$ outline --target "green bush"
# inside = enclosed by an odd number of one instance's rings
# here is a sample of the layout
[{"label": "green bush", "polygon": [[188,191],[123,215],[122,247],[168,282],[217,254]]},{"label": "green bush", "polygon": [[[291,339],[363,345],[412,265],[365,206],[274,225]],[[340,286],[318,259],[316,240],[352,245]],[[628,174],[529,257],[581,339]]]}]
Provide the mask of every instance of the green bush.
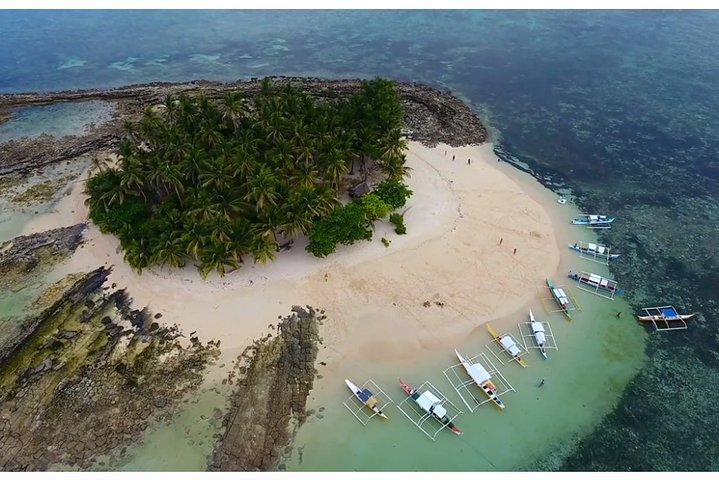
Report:
[{"label": "green bush", "polygon": [[393,208],[385,202],[375,193],[370,193],[361,197],[361,203],[368,221],[374,221],[386,217]]},{"label": "green bush", "polygon": [[385,180],[376,186],[373,192],[376,195],[393,210],[401,208],[405,205],[407,200],[413,193],[403,182],[394,180]]},{"label": "green bush", "polygon": [[389,218],[389,221],[396,227],[395,232],[399,235],[404,235],[407,231],[406,226],[404,223],[404,215],[399,213],[392,213]]},{"label": "green bush", "polygon": [[372,238],[371,222],[367,217],[363,203],[361,199],[357,199],[344,206],[337,207],[326,217],[314,222],[308,234],[309,240],[306,250],[316,256],[323,257],[334,252],[338,243],[350,245],[360,240],[368,240]]},{"label": "green bush", "polygon": [[103,233],[113,233],[119,236],[122,241],[124,234],[130,234],[134,231],[142,229],[143,225],[150,217],[152,212],[149,206],[141,200],[137,198],[127,198],[122,204],[114,203],[110,207],[106,208],[101,204],[92,205],[90,211],[90,217]]}]

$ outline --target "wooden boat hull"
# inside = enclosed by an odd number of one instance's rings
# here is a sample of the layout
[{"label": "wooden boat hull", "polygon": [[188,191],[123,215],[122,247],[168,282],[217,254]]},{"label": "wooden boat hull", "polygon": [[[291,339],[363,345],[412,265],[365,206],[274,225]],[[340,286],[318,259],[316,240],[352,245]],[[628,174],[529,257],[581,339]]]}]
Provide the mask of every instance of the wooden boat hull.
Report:
[{"label": "wooden boat hull", "polygon": [[411,397],[420,407],[428,413],[439,422],[448,427],[454,433],[458,435],[463,434],[463,431],[458,427],[445,415],[441,418],[436,414],[432,412],[427,411],[417,400],[420,395],[416,390],[407,384],[400,378],[399,381],[401,387],[407,395]]},{"label": "wooden boat hull", "polygon": [[[567,276],[569,278],[591,287],[596,288],[600,290],[618,295],[624,294],[626,292],[622,289],[612,288],[611,284],[605,285],[595,282],[591,281],[589,277],[585,275],[578,274],[570,271]],[[602,277],[598,278],[605,280],[609,280]]]},{"label": "wooden boat hull", "polygon": [[467,359],[463,358],[459,352],[455,348],[455,352],[458,359],[475,383],[495,405],[502,410],[505,410],[505,405],[498,395],[496,390],[496,386],[489,379],[483,382],[478,382],[474,377],[471,368],[472,364]]},{"label": "wooden boat hull", "polygon": [[664,322],[679,321],[685,321],[690,319],[697,315],[695,314],[680,315],[672,317],[668,317],[660,315],[638,316],[639,321],[645,322],[660,321]]},{"label": "wooden boat hull", "polygon": [[546,282],[552,296],[559,307],[561,312],[564,314],[567,319],[571,321],[572,319],[571,315],[567,309],[561,303],[559,298],[555,292],[556,287],[551,280],[547,277]]},{"label": "wooden boat hull", "polygon": [[347,379],[345,379],[346,385],[363,404],[369,408],[381,418],[388,419],[388,418],[379,408],[376,404],[377,401],[373,394],[365,399],[362,394],[362,390]]},{"label": "wooden boat hull", "polygon": [[571,224],[577,225],[596,226],[610,226],[616,217],[611,217],[603,215],[598,215],[594,217],[601,217],[599,218],[590,218],[590,216],[584,216],[576,218],[571,221]]},{"label": "wooden boat hull", "polygon": [[586,255],[594,256],[598,258],[613,260],[618,258],[622,255],[617,253],[606,254],[597,252],[593,250],[587,249],[583,249],[575,244],[568,244],[569,249],[573,250]]},{"label": "wooden boat hull", "polygon": [[511,355],[513,360],[514,360],[523,367],[527,367],[528,365],[525,360],[518,356],[513,355],[510,351],[505,348],[501,341],[502,336],[489,324],[487,324],[488,331],[493,338],[495,342],[499,344],[502,349]]}]

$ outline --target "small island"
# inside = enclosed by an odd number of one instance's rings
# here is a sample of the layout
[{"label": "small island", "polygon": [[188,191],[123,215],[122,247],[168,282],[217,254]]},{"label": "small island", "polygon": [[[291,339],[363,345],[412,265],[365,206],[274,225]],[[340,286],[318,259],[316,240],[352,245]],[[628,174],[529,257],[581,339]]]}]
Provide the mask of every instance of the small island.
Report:
[{"label": "small island", "polygon": [[[117,469],[147,452],[162,463],[181,456],[183,469],[232,471],[293,469],[287,458],[305,448],[307,462],[321,443],[296,440],[333,415],[331,407],[351,365],[367,365],[367,359],[380,358],[387,373],[403,370],[397,366],[421,352],[439,356],[485,321],[510,314],[528,302],[560,258],[553,225],[542,204],[531,198],[529,187],[508,175],[487,141],[487,130],[469,106],[449,92],[407,82],[277,77],[225,83],[203,81],[133,85],[116,89],[0,95],[0,111],[41,107],[59,102],[104,101],[112,106],[112,118],[77,136],[16,138],[0,144],[0,190],[10,206],[30,218],[0,251],[0,270],[13,291],[32,292],[0,349],[0,418],[0,435],[5,439],[0,470]],[[207,438],[182,435],[187,420]],[[173,456],[164,455],[157,446],[172,449]]]},{"label": "small island", "polygon": [[[402,134],[403,110],[396,82],[380,79],[362,82],[359,89],[348,98],[317,99],[287,83],[280,88],[265,77],[258,95],[250,99],[236,91],[225,91],[222,100],[214,100],[205,95],[168,95],[162,104],[147,107],[140,121],[125,123],[126,133],[119,145],[119,160],[114,166],[98,162],[99,171],[86,182],[90,217],[103,232],[118,235],[125,259],[136,271],[155,265],[183,266],[193,260],[204,278],[214,269],[221,275],[239,268],[246,255],[261,263],[274,259],[280,249],[289,247],[297,235],[308,235],[307,250],[319,258],[333,253],[337,245],[372,239],[373,223],[403,206],[412,192],[402,181],[409,171],[406,162],[407,143]],[[406,232],[401,213],[390,215],[399,235]],[[377,180],[371,193],[367,183]]]}]

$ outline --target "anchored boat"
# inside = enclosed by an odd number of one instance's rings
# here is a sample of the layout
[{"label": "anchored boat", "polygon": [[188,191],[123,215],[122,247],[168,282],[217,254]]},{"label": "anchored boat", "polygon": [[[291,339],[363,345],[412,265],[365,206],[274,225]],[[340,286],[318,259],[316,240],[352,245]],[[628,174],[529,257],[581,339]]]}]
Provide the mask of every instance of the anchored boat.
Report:
[{"label": "anchored boat", "polygon": [[500,335],[489,323],[487,327],[490,334],[493,338],[495,342],[497,342],[504,351],[512,357],[512,360],[514,360],[523,367],[527,367],[526,361],[521,358],[521,354],[527,353],[522,351],[512,337],[508,334]]},{"label": "anchored boat", "polygon": [[610,228],[612,223],[616,217],[609,216],[605,215],[581,215],[571,221],[571,224],[578,225],[582,225],[586,226],[590,228]]},{"label": "anchored boat", "polygon": [[572,320],[571,314],[569,312],[570,305],[570,301],[567,295],[562,288],[559,288],[554,285],[551,279],[547,278],[546,281],[548,287],[553,297],[559,308],[569,320]]},{"label": "anchored boat", "polygon": [[361,389],[347,379],[344,379],[348,387],[361,402],[379,416],[385,419],[389,419],[380,409],[378,405],[378,400],[372,392],[368,389]]},{"label": "anchored boat", "polygon": [[462,357],[460,353],[455,349],[456,355],[463,366],[472,379],[495,405],[501,409],[505,409],[505,405],[498,395],[497,388],[491,380],[491,376],[483,366],[477,363],[471,363],[471,361]]},{"label": "anchored boat", "polygon": [[568,247],[573,250],[577,251],[584,255],[591,257],[607,260],[613,260],[620,257],[620,253],[609,253],[609,247],[592,243],[577,242],[573,244],[568,244]]},{"label": "anchored boat", "polygon": [[683,321],[688,320],[696,316],[696,313],[688,314],[679,314],[674,307],[669,306],[667,307],[653,307],[659,309],[660,313],[654,315],[638,316],[639,321],[650,322],[661,321],[665,322],[676,321]]},{"label": "anchored boat", "polygon": [[611,299],[616,294],[620,295],[626,292],[622,289],[619,289],[616,281],[605,278],[597,274],[584,272],[578,274],[570,271],[568,273],[568,278],[575,280],[580,284],[584,284],[592,289],[584,289],[591,292],[599,294],[600,291],[606,292],[609,295],[601,295]]},{"label": "anchored boat", "polygon": [[399,382],[401,387],[409,397],[413,399],[421,409],[434,418],[443,425],[451,429],[451,431],[458,435],[464,432],[451,421],[446,410],[441,404],[440,399],[430,391],[426,390],[421,393],[408,385],[400,379]]},{"label": "anchored boat", "polygon": [[540,352],[545,359],[549,359],[546,350],[546,339],[544,326],[539,322],[536,321],[531,309],[529,310],[530,324],[536,343],[539,348]]},{"label": "anchored boat", "polygon": [[646,315],[638,316],[639,321],[653,323],[656,330],[669,330],[686,329],[687,327],[686,321],[697,315],[697,313],[687,314],[679,314],[674,306],[662,306],[660,307],[649,307],[643,308]]}]

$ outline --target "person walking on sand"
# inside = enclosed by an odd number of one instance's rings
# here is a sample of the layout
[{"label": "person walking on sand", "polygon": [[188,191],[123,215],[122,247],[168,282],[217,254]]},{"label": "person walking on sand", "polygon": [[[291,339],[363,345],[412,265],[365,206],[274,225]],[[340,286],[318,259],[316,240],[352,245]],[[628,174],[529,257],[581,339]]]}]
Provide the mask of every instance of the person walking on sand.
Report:
[{"label": "person walking on sand", "polygon": [[517,250],[517,248],[514,248],[513,254],[516,254]]},{"label": "person walking on sand", "polygon": [[467,161],[468,165],[470,165],[471,161],[471,158],[468,158],[468,163]]},{"label": "person walking on sand", "polygon": [[499,245],[502,245],[503,241],[503,236],[501,239],[500,237]]},{"label": "person walking on sand", "polygon": [[453,162],[455,159],[455,155],[453,155],[452,160]]}]

